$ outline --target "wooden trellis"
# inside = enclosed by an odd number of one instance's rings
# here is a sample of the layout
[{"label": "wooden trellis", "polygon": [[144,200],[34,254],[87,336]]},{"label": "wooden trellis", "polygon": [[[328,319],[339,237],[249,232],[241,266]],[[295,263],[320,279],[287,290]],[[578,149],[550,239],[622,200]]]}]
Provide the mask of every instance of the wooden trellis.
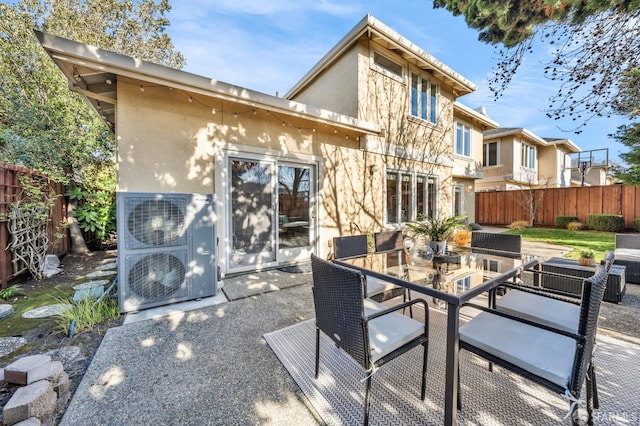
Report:
[{"label": "wooden trellis", "polygon": [[[23,191],[20,184],[20,176],[24,175],[35,176],[47,183],[53,192],[60,195],[64,194],[64,186],[59,183],[52,182],[42,175],[29,169],[0,162],[0,217],[10,217],[12,204],[19,200]],[[21,256],[29,258],[30,254],[14,256],[9,248],[9,244],[15,231],[10,230],[10,221],[4,219],[0,224],[0,282],[2,288],[6,288],[12,281],[25,274],[28,270],[26,262],[20,259]],[[66,205],[64,196],[56,197],[55,204],[49,213],[49,218],[46,224],[46,233],[48,240],[48,248],[47,253],[61,256],[67,253],[70,247],[70,240],[65,226],[66,222]],[[61,235],[61,238],[53,238],[57,235]],[[20,236],[18,241],[24,237]]]}]

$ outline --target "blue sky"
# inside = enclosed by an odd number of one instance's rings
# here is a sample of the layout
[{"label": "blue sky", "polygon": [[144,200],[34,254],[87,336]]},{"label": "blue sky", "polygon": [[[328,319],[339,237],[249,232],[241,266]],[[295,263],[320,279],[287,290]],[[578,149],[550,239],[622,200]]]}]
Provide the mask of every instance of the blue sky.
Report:
[{"label": "blue sky", "polygon": [[569,138],[583,150],[609,148],[610,159],[616,160],[619,153],[628,149],[607,136],[626,121],[622,118],[592,119],[579,135],[569,132],[575,125],[573,121],[559,122],[547,118],[544,111],[557,87],[543,76],[543,63],[548,59],[546,45],[526,59],[508,89],[498,101],[494,100],[487,83],[497,62],[494,47],[477,41],[478,32],[467,27],[463,17],[455,17],[444,9],[433,9],[431,0],[376,0],[372,1],[308,0],[216,0],[172,0],[171,23],[168,32],[177,48],[187,59],[186,71],[273,95],[283,95],[327,52],[368,13],[395,30],[477,85],[478,91],[457,100],[473,108],[485,106],[490,117],[504,127],[524,127],[542,137]]}]

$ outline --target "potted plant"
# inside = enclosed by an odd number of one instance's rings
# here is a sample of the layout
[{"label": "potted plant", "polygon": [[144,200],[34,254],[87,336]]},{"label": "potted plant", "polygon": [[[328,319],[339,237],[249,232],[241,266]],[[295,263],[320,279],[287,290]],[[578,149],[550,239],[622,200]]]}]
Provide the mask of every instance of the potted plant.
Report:
[{"label": "potted plant", "polygon": [[460,220],[463,218],[456,216],[441,216],[437,218],[422,216],[416,222],[406,223],[413,237],[424,237],[428,238],[431,247],[435,255],[445,255],[447,240],[451,237],[454,231],[461,226]]},{"label": "potted plant", "polygon": [[578,260],[579,265],[584,266],[595,266],[595,253],[593,250],[589,249],[584,249],[580,251],[580,256]]}]

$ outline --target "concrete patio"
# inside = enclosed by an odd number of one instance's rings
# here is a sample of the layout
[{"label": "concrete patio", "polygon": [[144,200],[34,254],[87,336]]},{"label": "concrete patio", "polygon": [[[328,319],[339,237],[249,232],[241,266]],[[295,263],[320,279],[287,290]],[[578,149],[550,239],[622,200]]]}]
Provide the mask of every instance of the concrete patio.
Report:
[{"label": "concrete patio", "polygon": [[[281,270],[262,271],[225,279],[224,293],[229,301],[218,299],[215,304],[182,311],[180,304],[164,308],[167,315],[126,324],[109,330],[76,392],[61,424],[65,425],[88,424],[234,424],[322,424],[299,388],[263,339],[264,334],[314,317],[309,266],[303,265],[288,272]],[[600,333],[640,344],[640,286],[629,285],[622,305],[603,303]],[[522,251],[539,254],[545,258],[562,255],[567,249],[546,245],[525,243]]]}]

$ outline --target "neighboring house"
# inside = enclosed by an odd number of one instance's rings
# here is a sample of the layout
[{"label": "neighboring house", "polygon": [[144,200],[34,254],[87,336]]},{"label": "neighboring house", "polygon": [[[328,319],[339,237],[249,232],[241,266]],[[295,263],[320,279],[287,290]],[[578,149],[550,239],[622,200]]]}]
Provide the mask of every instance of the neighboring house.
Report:
[{"label": "neighboring house", "polygon": [[[175,219],[198,222],[187,233],[187,263],[198,254],[211,256],[209,246],[218,247],[211,261],[228,274],[307,261],[311,252],[327,257],[331,237],[394,227],[423,215],[466,213],[473,222],[474,183],[482,176],[478,166],[482,158],[481,131],[498,126],[485,115],[455,102],[457,98],[477,89],[472,83],[376,19],[367,15],[283,97],[279,98],[39,32],[39,41],[69,80],[70,88],[83,96],[115,133],[117,146],[117,183],[120,238],[134,222],[122,213],[125,204],[138,202],[136,197],[169,198],[175,194],[202,194],[214,199],[210,215],[199,212],[206,198],[187,198],[185,211],[176,215],[157,213],[158,202],[141,203],[134,213],[153,205],[152,213],[161,215],[142,224],[153,228],[149,244],[165,240]],[[132,250],[119,240],[120,267],[130,271],[124,263],[135,256],[171,250],[170,244]],[[147,266],[141,272],[163,275],[168,283],[185,271]],[[198,240],[213,222],[215,231],[209,242]]]},{"label": "neighboring house", "polygon": [[562,187],[571,186],[571,160],[569,154],[580,152],[579,148],[569,139],[545,139],[524,128],[497,128],[484,131],[484,144],[482,165],[483,178],[477,182],[476,191],[512,190],[541,187]]},{"label": "neighboring house", "polygon": [[[416,220],[420,215],[435,216],[455,213],[468,214],[472,222],[474,214],[473,182],[481,176],[476,166],[480,159],[481,133],[487,122],[490,127],[494,122],[461,105],[454,107],[456,98],[474,91],[475,85],[393,30],[371,16],[366,16],[315,65],[284,97],[298,101],[315,105],[379,125],[382,129],[381,135],[368,137],[361,141],[361,149],[372,172],[373,188],[379,189],[377,196],[384,208],[369,213],[374,222],[368,224],[355,216],[349,219],[357,223],[359,229],[370,231],[386,227],[396,227],[408,221]],[[461,146],[459,154],[454,154],[457,144]],[[460,123],[461,131],[455,127]]]}]

